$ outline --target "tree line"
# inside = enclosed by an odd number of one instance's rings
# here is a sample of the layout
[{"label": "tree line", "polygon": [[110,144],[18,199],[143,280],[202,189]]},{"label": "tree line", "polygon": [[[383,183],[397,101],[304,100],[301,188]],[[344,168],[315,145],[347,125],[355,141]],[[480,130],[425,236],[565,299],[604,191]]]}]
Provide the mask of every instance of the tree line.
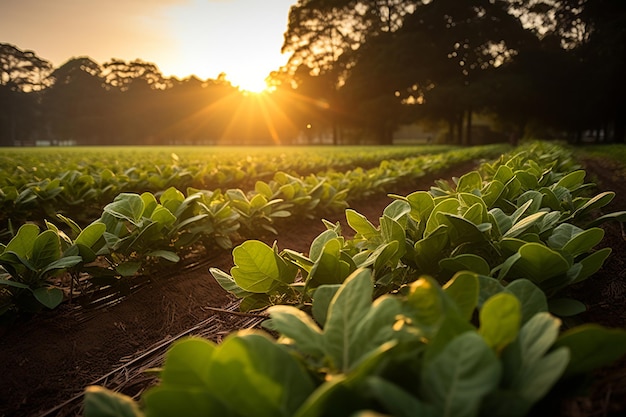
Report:
[{"label": "tree line", "polygon": [[395,131],[402,125],[417,123],[444,131],[443,141],[470,145],[486,138],[477,136],[474,121],[477,115],[488,116],[494,129],[512,140],[527,135],[567,138],[575,143],[590,135],[598,141],[624,142],[626,138],[626,93],[625,72],[626,1],[612,0],[300,0],[291,7],[282,51],[289,53],[289,63],[268,76],[271,93],[255,96],[238,90],[223,76],[203,81],[193,77],[182,80],[164,77],[155,64],[138,60],[127,62],[115,59],[101,65],[86,57],[73,58],[57,69],[31,51],[22,51],[12,45],[0,44],[0,146],[45,139],[58,143],[68,140],[78,144],[264,144],[314,143],[324,139],[335,144],[370,142],[384,144],[391,143]]}]

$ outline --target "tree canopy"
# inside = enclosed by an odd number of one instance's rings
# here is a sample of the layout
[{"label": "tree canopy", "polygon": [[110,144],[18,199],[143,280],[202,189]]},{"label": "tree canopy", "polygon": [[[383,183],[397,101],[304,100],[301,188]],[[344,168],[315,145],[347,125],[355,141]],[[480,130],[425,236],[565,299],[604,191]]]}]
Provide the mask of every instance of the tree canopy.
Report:
[{"label": "tree canopy", "polygon": [[87,57],[73,58],[57,68],[31,51],[23,51],[11,44],[0,44],[0,146],[44,140],[82,144],[283,144],[322,141],[336,143],[391,143],[395,131],[402,125],[417,123],[443,126],[448,133],[442,139],[452,143],[471,144],[486,138],[475,138],[473,120],[478,115],[488,115],[501,134],[500,138],[533,135],[566,137],[577,142],[584,132],[594,132],[598,139],[617,141],[626,140],[626,114],[625,51],[626,3],[621,0],[298,0],[291,8],[282,50],[290,56],[288,63],[268,76],[272,93],[252,96],[233,87],[224,74],[214,79],[164,77],[155,64],[137,59],[129,62],[116,59],[100,64]]}]

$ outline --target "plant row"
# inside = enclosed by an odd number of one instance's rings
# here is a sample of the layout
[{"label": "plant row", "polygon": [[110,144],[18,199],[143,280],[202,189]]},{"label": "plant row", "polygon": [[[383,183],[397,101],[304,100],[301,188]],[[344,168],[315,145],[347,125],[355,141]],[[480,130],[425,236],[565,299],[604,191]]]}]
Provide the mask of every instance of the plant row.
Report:
[{"label": "plant row", "polygon": [[377,227],[355,211],[346,211],[348,223],[355,233],[352,239],[342,236],[339,226],[332,224],[312,242],[308,255],[248,241],[233,250],[235,264],[230,275],[216,269],[210,270],[223,287],[242,298],[242,309],[267,308],[269,319],[262,325],[278,338],[260,330],[243,330],[232,333],[219,345],[200,338],[188,338],[175,343],[167,353],[158,385],[145,391],[139,403],[126,396],[95,385],[86,389],[85,417],[106,416],[362,416],[515,416],[555,414],[559,398],[576,392],[588,382],[588,374],[626,354],[626,330],[587,324],[563,330],[563,323],[548,310],[572,313],[580,307],[567,301],[551,305],[560,288],[591,276],[608,256],[609,249],[592,250],[603,234],[595,225],[610,219],[624,221],[625,212],[593,216],[613,198],[612,192],[589,196],[590,184],[583,183],[584,173],[575,167],[564,149],[539,144],[462,176],[452,184],[440,182],[427,193],[417,192],[397,199],[385,209]]},{"label": "plant row", "polygon": [[[598,269],[609,251],[590,252],[601,237],[600,229],[581,226],[595,210],[604,206],[613,195],[583,196],[583,173],[572,166],[564,149],[538,145],[458,178],[454,185],[441,182],[428,193],[414,193],[387,206],[377,228],[356,212],[347,211],[347,221],[356,233],[352,240],[342,237],[338,226],[331,224],[311,245],[308,256],[249,240],[232,251],[236,264],[230,276],[213,268],[214,277],[227,289],[242,298],[243,309],[266,307],[270,318],[262,325],[278,336],[276,340],[260,330],[234,332],[219,345],[195,337],[176,342],[168,352],[160,374],[160,383],[143,394],[140,402],[97,386],[86,388],[85,417],[106,416],[354,416],[507,416],[546,415],[553,412],[558,393],[575,393],[590,372],[626,354],[626,331],[587,324],[561,332],[562,321],[549,313],[548,291],[585,278]],[[623,219],[624,213],[614,213],[594,220]]]},{"label": "plant row", "polygon": [[88,294],[104,287],[111,287],[120,291],[130,288],[134,279],[158,269],[160,262],[177,262],[193,251],[206,251],[214,248],[231,249],[234,239],[257,236],[268,231],[276,233],[275,221],[290,216],[310,216],[346,209],[348,198],[359,198],[367,193],[384,190],[389,184],[388,177],[392,175],[400,179],[417,178],[430,171],[436,171],[464,159],[478,157],[497,148],[486,147],[411,158],[407,161],[385,161],[380,167],[367,170],[358,169],[342,173],[330,173],[325,177],[310,175],[304,178],[278,172],[270,182],[257,181],[254,191],[247,192],[237,189],[207,191],[189,188],[186,195],[172,186],[157,195],[150,193],[121,193],[105,206],[99,218],[83,228],[75,220],[60,214],[56,215],[63,227],[44,220],[43,228],[30,222],[22,225],[7,244],[0,246],[0,264],[4,270],[0,277],[0,314],[21,311],[34,312],[42,307],[55,308],[65,299],[81,294]]},{"label": "plant row", "polygon": [[123,192],[150,192],[157,193],[171,187],[184,190],[190,187],[200,189],[251,188],[257,180],[269,181],[278,170],[298,177],[313,173],[323,177],[325,172],[344,171],[358,167],[374,167],[384,160],[399,160],[416,156],[440,153],[454,148],[439,146],[378,148],[369,151],[362,147],[353,147],[349,149],[311,148],[250,149],[214,148],[151,148],[144,150],[137,148],[55,148],[53,153],[50,149],[5,150],[0,157],[0,205],[3,214],[0,222],[5,222],[9,219],[30,219],[35,215],[48,215],[59,212],[69,216],[77,212],[84,219],[100,210],[117,195]]},{"label": "plant row", "polygon": [[327,224],[327,229],[312,242],[308,255],[286,249],[281,252],[258,241],[250,240],[235,248],[233,254],[235,265],[230,274],[212,268],[212,274],[224,288],[242,299],[241,309],[255,309],[274,304],[307,304],[316,288],[324,284],[339,284],[356,269],[366,267],[372,269],[378,295],[395,290],[426,273],[443,283],[457,272],[464,270],[495,278],[500,282],[511,282],[519,278],[529,279],[549,296],[551,311],[564,316],[577,314],[585,309],[582,303],[559,295],[567,286],[583,281],[597,272],[611,252],[610,248],[594,250],[605,234],[597,225],[606,220],[626,220],[626,212],[611,213],[594,219],[594,214],[614,198],[612,191],[591,195],[592,184],[584,183],[585,171],[573,167],[570,153],[563,148],[539,143],[512,155],[503,156],[494,163],[485,163],[477,170],[463,175],[452,184],[440,181],[429,191],[419,191],[406,196],[400,196],[384,210],[378,227],[354,210],[346,210],[346,221],[355,233],[351,238],[344,236],[338,225]]}]

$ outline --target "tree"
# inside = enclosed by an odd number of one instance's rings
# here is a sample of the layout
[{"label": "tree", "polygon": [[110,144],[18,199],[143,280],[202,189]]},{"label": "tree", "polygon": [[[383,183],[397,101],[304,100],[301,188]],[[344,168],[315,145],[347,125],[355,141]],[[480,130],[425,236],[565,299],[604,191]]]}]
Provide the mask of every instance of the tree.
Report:
[{"label": "tree", "polygon": [[12,145],[19,140],[29,140],[38,115],[38,101],[39,97],[37,93],[50,84],[49,76],[52,66],[49,62],[39,57],[32,51],[23,51],[12,45],[0,42],[0,146]]},{"label": "tree", "polygon": [[45,91],[43,103],[46,116],[54,139],[59,140],[73,139],[77,144],[94,144],[103,142],[106,138],[101,135],[106,131],[108,123],[104,83],[101,66],[88,57],[78,57],[69,60],[54,71],[51,75],[55,83]]}]

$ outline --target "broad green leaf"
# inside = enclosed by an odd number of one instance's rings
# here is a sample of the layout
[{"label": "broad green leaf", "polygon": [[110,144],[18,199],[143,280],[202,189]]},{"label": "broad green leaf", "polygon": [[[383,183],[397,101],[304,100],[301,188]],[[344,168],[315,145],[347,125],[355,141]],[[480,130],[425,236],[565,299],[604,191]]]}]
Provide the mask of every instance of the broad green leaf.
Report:
[{"label": "broad green leaf", "polygon": [[138,272],[142,265],[141,262],[135,262],[130,261],[119,264],[115,269],[119,274],[125,277],[129,277],[133,276]]},{"label": "broad green leaf", "polygon": [[370,309],[372,303],[373,285],[371,271],[364,269],[356,271],[348,277],[331,302],[324,331],[324,341],[330,361],[334,369],[346,372],[357,358],[349,357],[352,340],[354,340],[356,327]]},{"label": "broad green leaf", "polygon": [[380,233],[377,228],[372,225],[366,217],[352,209],[347,209],[345,213],[348,224],[358,235],[366,239],[371,239],[379,235]]},{"label": "broad green leaf", "polygon": [[580,187],[584,182],[584,180],[586,173],[584,170],[578,170],[569,173],[563,177],[555,184],[555,188],[558,187],[563,187],[571,191],[573,191]]},{"label": "broad green leaf", "polygon": [[180,261],[180,257],[175,252],[164,250],[154,250],[156,251],[151,251],[147,253],[147,257],[148,256],[158,257],[174,263]]},{"label": "broad green leaf", "polygon": [[425,399],[436,408],[438,417],[463,417],[476,416],[483,397],[498,386],[501,372],[500,364],[494,353],[479,335],[474,332],[468,331],[453,339],[440,354],[431,361],[426,363],[422,372],[421,385]]},{"label": "broad green leaf", "polygon": [[95,244],[102,236],[106,229],[106,225],[99,221],[95,221],[82,230],[73,243],[78,244],[82,244],[91,249]]},{"label": "broad green leaf", "polygon": [[509,167],[505,165],[500,165],[494,175],[494,180],[497,180],[504,184],[511,180],[514,176],[513,170]]},{"label": "broad green leaf", "polygon": [[[370,390],[378,402],[384,405],[386,411],[397,417],[433,417],[437,416],[431,406],[422,402],[417,396],[406,391],[402,388],[378,376],[369,376],[366,381],[366,387]],[[370,417],[373,417],[370,413]]]},{"label": "broad green leaf", "polygon": [[448,232],[448,227],[444,225],[441,225],[428,236],[416,242],[414,246],[415,251],[414,253],[415,261],[423,273],[435,273],[438,269],[438,263],[445,255],[444,249],[448,246],[449,240],[447,230]]},{"label": "broad green leaf", "polygon": [[33,294],[38,301],[46,307],[50,309],[53,309],[59,305],[63,300],[63,292],[58,288],[40,287],[33,290]]},{"label": "broad green leaf", "polygon": [[411,215],[417,220],[421,222],[425,222],[428,218],[434,207],[434,203],[433,198],[428,192],[424,191],[418,191],[408,195],[406,198],[410,205],[411,209]]},{"label": "broad green leaf", "polygon": [[40,231],[39,227],[33,224],[27,223],[19,228],[17,233],[9,242],[3,252],[13,252],[23,258],[30,258],[32,254],[34,242]]},{"label": "broad green leaf", "polygon": [[169,227],[175,223],[177,219],[171,211],[167,208],[163,206],[157,206],[152,213],[151,217],[149,218],[163,226]]},{"label": "broad green leaf", "polygon": [[339,283],[334,285],[323,285],[318,287],[313,294],[312,316],[322,327],[326,323],[328,310],[331,302],[337,292],[341,286]]},{"label": "broad green leaf", "polygon": [[449,225],[448,233],[450,241],[453,246],[458,246],[464,243],[480,243],[486,240],[484,233],[490,229],[491,224],[485,223],[486,224],[477,225],[462,216],[446,213],[441,213],[440,216],[444,217],[445,221],[442,220],[440,223]]},{"label": "broad green leaf", "polygon": [[491,269],[485,259],[477,255],[471,254],[463,254],[450,258],[442,259],[439,263],[441,269],[453,272],[455,272],[467,270],[482,275],[489,275]]},{"label": "broad green leaf", "polygon": [[140,410],[138,405],[132,398],[122,394],[111,391],[99,386],[89,386],[85,389],[84,400],[84,417],[143,417],[144,415]]},{"label": "broad green leaf", "polygon": [[458,308],[461,317],[469,321],[478,302],[479,288],[479,283],[478,278],[475,274],[464,272],[459,272],[449,281],[443,286],[443,290],[455,303]]},{"label": "broad green leaf", "polygon": [[252,294],[242,289],[242,288],[237,285],[232,277],[228,274],[224,272],[217,268],[209,268],[209,271],[214,278],[223,289],[231,293],[238,298],[242,298],[243,297]]},{"label": "broad green leaf", "polygon": [[208,371],[212,394],[220,397],[239,416],[265,416],[269,417],[284,416],[293,416],[302,403],[313,393],[315,386],[306,369],[290,354],[289,350],[259,332],[239,332],[225,339],[212,355]]},{"label": "broad green leaf", "polygon": [[553,347],[558,348],[563,346],[569,348],[571,354],[571,358],[568,366],[565,372],[566,377],[576,374],[583,374],[609,364],[618,359],[626,353],[626,330],[622,329],[611,329],[600,326],[596,324],[585,324],[566,331],[558,338]]},{"label": "broad green leaf", "polygon": [[443,351],[453,339],[462,334],[469,331],[475,332],[476,328],[464,318],[454,314],[446,314],[441,324],[434,335],[432,336],[426,332],[426,336],[431,337],[428,344],[427,344],[424,356],[424,363],[429,362]]},{"label": "broad green leaf", "polygon": [[467,192],[471,193],[475,190],[479,190],[482,189],[482,179],[478,171],[471,171],[461,176],[459,179],[456,190],[458,192]]},{"label": "broad green leaf", "polygon": [[500,197],[505,188],[504,184],[500,181],[494,179],[484,188],[482,192],[482,196],[483,200],[488,208],[492,207]]},{"label": "broad green leaf", "polygon": [[140,196],[144,204],[144,210],[141,216],[150,218],[154,210],[159,204],[156,198],[153,193],[147,192],[143,192]]},{"label": "broad green leaf", "polygon": [[407,202],[399,200],[395,200],[386,207],[383,211],[383,217],[388,217],[399,223],[404,227],[406,226],[406,216],[410,213],[411,209],[410,205]]},{"label": "broad green leaf", "polygon": [[43,269],[51,263],[58,260],[60,257],[60,241],[57,233],[51,230],[46,230],[37,236],[33,244],[31,259],[33,266],[38,270]]},{"label": "broad green leaf", "polygon": [[599,194],[590,199],[583,205],[577,209],[575,211],[571,216],[575,218],[585,216],[594,210],[604,207],[612,201],[615,195],[615,193],[611,191],[607,191]]},{"label": "broad green leaf", "polygon": [[[26,284],[7,279],[0,279],[0,285],[5,285],[23,289],[29,289],[30,287]],[[0,276],[4,276],[5,275],[0,275]]]},{"label": "broad green leaf", "polygon": [[321,255],[321,254],[326,243],[331,240],[340,238],[334,230],[326,230],[323,232],[314,239],[310,246],[309,253],[309,258],[313,261],[317,261]]},{"label": "broad green leaf", "polygon": [[441,223],[440,219],[445,217],[441,217],[437,214],[444,213],[453,214],[457,215],[460,207],[460,202],[455,198],[446,198],[435,205],[427,221],[425,230],[424,235],[426,237],[436,231],[440,227]]},{"label": "broad green leaf", "polygon": [[580,263],[582,267],[578,275],[573,283],[579,282],[584,280],[596,273],[602,266],[604,262],[608,257],[612,251],[611,248],[604,248],[595,252],[594,252],[581,260]]},{"label": "broad green leaf", "polygon": [[626,222],[626,211],[616,212],[607,214],[602,216],[587,224],[586,227],[593,227],[598,226],[603,223],[607,221],[617,221],[622,223]]},{"label": "broad green leaf", "polygon": [[46,265],[41,271],[42,277],[46,273],[52,271],[70,268],[84,261],[81,256],[65,256],[61,258]]},{"label": "broad green leaf", "polygon": [[517,237],[535,224],[540,221],[542,217],[546,215],[546,212],[539,212],[530,215],[522,219],[514,224],[508,231],[503,234],[504,237],[508,237],[513,238]]},{"label": "broad green leaf", "polygon": [[267,199],[272,198],[274,193],[268,184],[262,181],[257,181],[255,184],[255,191],[260,194],[264,195]]},{"label": "broad green leaf", "polygon": [[316,287],[325,284],[339,284],[343,282],[352,271],[352,265],[341,258],[341,251],[343,244],[339,239],[333,239],[325,243],[323,250],[311,269],[307,281],[307,285],[311,287]]},{"label": "broad green leaf", "polygon": [[481,308],[479,317],[480,321],[479,333],[484,338],[486,343],[495,350],[498,354],[509,344],[517,338],[521,322],[521,307],[520,303],[516,297],[510,294],[503,292],[493,296],[486,301]]},{"label": "broad green leaf", "polygon": [[590,251],[595,246],[601,242],[604,236],[604,230],[600,228],[590,228],[576,235],[565,244],[562,249],[568,253],[575,257]]},{"label": "broad green leaf", "polygon": [[423,276],[409,285],[409,292],[407,296],[406,304],[412,309],[412,317],[420,327],[431,328],[439,325],[444,317],[444,303],[440,291],[439,285],[431,278],[427,276]]},{"label": "broad green leaf", "polygon": [[[388,295],[377,298],[372,304],[370,308],[358,323],[354,331],[354,335],[351,339],[348,352],[348,356],[350,358],[350,369],[354,369],[361,366],[361,364],[369,358],[384,345],[395,340],[398,330],[394,325],[402,311],[402,306],[398,298]],[[411,339],[415,336],[411,334]]]},{"label": "broad green leaf", "polygon": [[238,286],[246,291],[254,293],[266,293],[272,290],[281,280],[279,266],[276,260],[273,249],[264,243],[256,240],[249,240],[233,249],[233,254],[234,262],[236,266],[231,269],[231,274]]},{"label": "broad green leaf", "polygon": [[548,311],[548,302],[545,293],[538,287],[530,281],[526,279],[516,279],[505,287],[504,291],[512,294],[520,301],[521,307],[521,322],[524,323],[526,322],[538,313],[544,312]]},{"label": "broad green leaf", "polygon": [[528,208],[528,212],[533,213],[538,212],[542,205],[543,194],[537,191],[531,189],[531,190],[527,191],[518,197],[517,201],[517,205],[520,206],[530,201],[531,203]]},{"label": "broad green leaf", "polygon": [[271,319],[265,322],[264,326],[272,330],[277,331],[284,337],[288,338],[288,342],[295,344],[298,351],[317,359],[322,359],[324,355],[325,351],[324,339],[320,328],[307,313],[292,306],[280,305],[276,305],[268,309]]},{"label": "broad green leaf", "polygon": [[519,277],[527,278],[536,283],[540,283],[548,279],[565,273],[569,270],[570,266],[566,259],[557,252],[539,243],[527,243],[520,248],[518,252],[520,256],[512,267],[516,272]]},{"label": "broad green leaf", "polygon": [[142,214],[144,210],[144,203],[141,197],[137,194],[125,193],[121,193],[116,197],[112,203],[110,203],[104,207],[103,211],[116,218],[126,220],[138,226],[142,218]]},{"label": "broad green leaf", "polygon": [[548,302],[549,311],[553,314],[560,317],[565,317],[574,316],[582,313],[587,310],[586,305],[579,301],[574,299],[568,298],[551,298]]},{"label": "broad green leaf", "polygon": [[505,288],[500,281],[494,278],[487,276],[479,275],[478,280],[480,289],[478,297],[478,307],[482,307],[485,302],[494,295],[499,293],[505,290]]},{"label": "broad green leaf", "polygon": [[174,187],[170,187],[162,193],[159,199],[162,205],[172,213],[175,213],[179,207],[185,199],[185,197],[183,193]]}]

